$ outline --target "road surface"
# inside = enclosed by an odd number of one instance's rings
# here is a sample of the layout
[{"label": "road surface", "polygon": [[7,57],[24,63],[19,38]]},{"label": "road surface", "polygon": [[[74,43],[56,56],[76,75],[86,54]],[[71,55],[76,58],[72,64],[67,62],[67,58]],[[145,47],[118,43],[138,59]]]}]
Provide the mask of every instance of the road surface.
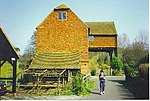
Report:
[{"label": "road surface", "polygon": [[94,76],[90,79],[93,80],[96,82],[96,83],[90,95],[84,98],[84,100],[123,100],[134,99],[133,95],[128,91],[129,90],[125,88],[122,83],[125,81],[125,77],[123,76],[106,76],[106,90],[104,95],[100,95],[99,92],[99,83],[98,76]]},{"label": "road surface", "polygon": [[1,100],[121,100],[125,99],[126,100],[130,99],[134,99],[133,95],[122,85],[122,82],[124,82],[125,78],[124,76],[120,76],[114,77],[116,76],[110,76],[106,77],[106,90],[104,95],[100,95],[99,92],[99,82],[98,77],[94,76],[90,78],[92,79],[90,80],[94,80],[96,83],[90,95],[85,97],[75,96],[76,95],[70,96],[14,96],[16,97],[10,96],[2,96],[0,99]]}]

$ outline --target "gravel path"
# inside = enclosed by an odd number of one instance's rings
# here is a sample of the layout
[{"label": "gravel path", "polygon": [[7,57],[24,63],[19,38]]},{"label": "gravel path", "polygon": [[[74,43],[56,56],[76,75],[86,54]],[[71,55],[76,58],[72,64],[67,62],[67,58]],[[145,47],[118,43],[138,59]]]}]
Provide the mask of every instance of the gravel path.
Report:
[{"label": "gravel path", "polygon": [[122,84],[122,82],[126,81],[125,80],[125,77],[123,76],[107,76],[106,79],[106,90],[104,95],[100,95],[99,92],[99,81],[97,76],[93,76],[91,79],[95,81],[96,81],[96,85],[94,86],[93,90],[90,95],[83,99],[86,100],[124,100],[122,99],[126,100],[130,99],[134,99],[133,95],[128,91],[129,90],[125,88]]}]

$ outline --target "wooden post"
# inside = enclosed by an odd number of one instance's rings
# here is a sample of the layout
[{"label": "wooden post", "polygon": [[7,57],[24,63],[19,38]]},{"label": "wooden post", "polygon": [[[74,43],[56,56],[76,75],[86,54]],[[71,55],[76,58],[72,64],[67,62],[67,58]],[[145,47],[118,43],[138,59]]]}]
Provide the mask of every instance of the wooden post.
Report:
[{"label": "wooden post", "polygon": [[70,70],[68,68],[67,74],[67,78],[69,83],[70,74]]},{"label": "wooden post", "polygon": [[114,51],[115,56],[118,57],[117,47]]},{"label": "wooden post", "polygon": [[110,60],[110,75],[112,75],[112,69],[111,71],[112,67],[112,51],[109,52]]},{"label": "wooden post", "polygon": [[13,72],[13,81],[12,90],[14,96],[16,92],[16,72],[17,64],[17,60],[13,61],[12,60]]},{"label": "wooden post", "polygon": [[0,79],[1,77],[1,59],[0,61]]},{"label": "wooden post", "polygon": [[58,88],[58,93],[60,96],[60,74],[58,80],[58,85],[57,90]]}]

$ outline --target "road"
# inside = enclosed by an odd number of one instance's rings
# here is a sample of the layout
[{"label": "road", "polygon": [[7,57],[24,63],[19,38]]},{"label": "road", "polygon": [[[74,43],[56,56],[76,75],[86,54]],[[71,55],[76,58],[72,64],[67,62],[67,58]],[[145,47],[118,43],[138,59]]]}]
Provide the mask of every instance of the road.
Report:
[{"label": "road", "polygon": [[90,95],[85,97],[75,96],[76,95],[70,96],[31,96],[33,97],[25,96],[14,96],[16,97],[10,96],[2,96],[0,99],[1,100],[125,100],[134,99],[133,95],[124,87],[122,83],[125,81],[125,77],[123,76],[116,76],[118,77],[112,76],[107,76],[106,79],[106,90],[104,95],[100,95],[99,92],[99,81],[97,76],[93,76],[92,78],[91,76],[91,80],[94,80],[96,83]]},{"label": "road", "polygon": [[123,76],[106,76],[106,90],[104,95],[100,95],[99,92],[99,81],[97,76],[93,76],[91,79],[92,81],[93,79],[96,83],[90,95],[84,98],[84,100],[123,100],[134,99],[133,95],[128,91],[129,90],[125,88],[122,83],[125,81],[125,77]]}]

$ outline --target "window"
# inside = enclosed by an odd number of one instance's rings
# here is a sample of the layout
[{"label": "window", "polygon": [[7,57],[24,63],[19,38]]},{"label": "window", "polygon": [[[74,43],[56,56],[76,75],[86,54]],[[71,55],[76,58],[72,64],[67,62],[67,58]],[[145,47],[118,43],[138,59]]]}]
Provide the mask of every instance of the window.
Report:
[{"label": "window", "polygon": [[89,41],[94,41],[94,36],[90,36],[88,37]]},{"label": "window", "polygon": [[67,19],[66,12],[59,12],[58,14],[58,18],[59,20],[63,20]]}]

